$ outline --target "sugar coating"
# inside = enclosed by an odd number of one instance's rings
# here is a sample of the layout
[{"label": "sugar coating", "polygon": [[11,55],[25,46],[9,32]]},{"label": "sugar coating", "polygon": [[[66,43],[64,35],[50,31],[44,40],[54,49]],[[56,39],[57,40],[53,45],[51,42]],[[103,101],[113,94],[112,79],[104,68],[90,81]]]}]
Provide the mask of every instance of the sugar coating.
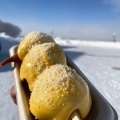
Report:
[{"label": "sugar coating", "polygon": [[29,33],[19,45],[18,48],[17,53],[19,57],[22,61],[22,64],[20,70],[20,79],[23,80],[24,78],[27,80],[29,87],[30,90],[32,91],[30,99],[30,110],[35,117],[36,119],[43,120],[68,120],[68,119],[70,115],[75,109],[79,109],[81,116],[81,118],[85,118],[89,111],[91,106],[91,98],[88,86],[84,80],[77,74],[75,70],[70,68],[71,67],[66,66],[66,59],[65,54],[61,48],[56,44],[55,43],[52,37],[44,33],[35,31],[30,33]]},{"label": "sugar coating", "polygon": [[82,118],[85,118],[88,113],[90,109],[91,103],[91,99],[89,90],[88,86],[84,80],[77,74],[75,70],[65,65],[57,64],[46,68],[37,78],[38,79],[34,82],[34,86],[33,91],[30,98],[30,109],[33,114],[34,115],[40,120],[46,119],[47,120],[68,120],[68,119],[70,115],[75,109],[79,109],[80,113]]},{"label": "sugar coating", "polygon": [[50,42],[54,42],[53,38],[49,35],[41,32],[34,31],[32,32],[31,32],[27,35],[25,37],[23,40],[24,41],[21,41],[18,47],[18,48],[17,52],[20,59],[23,60],[23,59],[30,50],[31,49],[33,45],[38,44],[46,43],[47,41],[47,43]]},{"label": "sugar coating", "polygon": [[25,57],[23,60],[22,65],[21,63],[20,74],[20,78],[21,80],[26,79],[29,85],[30,90],[32,91],[33,87],[33,83],[36,79],[36,78],[45,68],[50,66],[51,65],[58,64],[62,64],[66,65],[67,63],[66,64],[66,59],[64,51],[55,43],[53,42],[49,42],[51,43],[46,43],[35,45],[33,46],[29,52]]}]

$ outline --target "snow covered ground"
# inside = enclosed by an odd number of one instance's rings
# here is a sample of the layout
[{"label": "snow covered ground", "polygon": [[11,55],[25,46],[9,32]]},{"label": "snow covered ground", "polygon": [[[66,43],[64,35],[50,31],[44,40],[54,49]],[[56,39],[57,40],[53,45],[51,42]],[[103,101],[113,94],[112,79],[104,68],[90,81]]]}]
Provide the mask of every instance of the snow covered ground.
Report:
[{"label": "snow covered ground", "polygon": [[[119,42],[115,43],[111,42],[96,41],[72,40],[64,40],[60,38],[55,38],[55,41],[63,48],[66,53],[82,71],[93,84],[109,102],[115,109],[117,112],[120,120],[120,71],[120,44]],[[1,68],[0,69],[0,92],[1,90],[0,99],[0,120],[16,120],[18,119],[17,106],[13,104],[13,103],[10,97],[9,92],[10,87],[14,84],[14,82],[12,78],[12,70],[10,65],[6,65],[5,67]],[[8,51],[11,46],[19,44],[19,39],[10,38],[8,35],[6,38],[6,36],[2,34],[0,38],[2,45],[2,51],[0,51],[0,61],[9,56]]]}]

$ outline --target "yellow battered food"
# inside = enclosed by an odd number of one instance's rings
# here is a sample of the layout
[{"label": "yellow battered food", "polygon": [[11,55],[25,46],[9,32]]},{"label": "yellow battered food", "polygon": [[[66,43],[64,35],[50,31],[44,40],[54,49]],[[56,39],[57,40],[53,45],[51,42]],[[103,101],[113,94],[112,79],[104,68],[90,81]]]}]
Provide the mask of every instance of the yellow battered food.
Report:
[{"label": "yellow battered food", "polygon": [[25,56],[21,65],[20,72],[20,79],[22,80],[26,79],[28,83],[30,91],[32,91],[33,88],[33,84],[36,79],[36,78],[46,67],[56,64],[62,64],[66,65],[67,63],[66,64],[66,59],[64,51],[55,43],[53,42],[49,42],[51,43],[45,43],[36,45],[32,48],[31,49],[27,55]]},{"label": "yellow battered food", "polygon": [[25,37],[23,41],[22,40],[18,47],[17,53],[20,59],[23,60],[23,59],[30,50],[35,44],[39,44],[51,42],[54,42],[53,38],[49,35],[41,32],[32,31],[34,32],[31,32],[27,35]]},{"label": "yellow battered food", "polygon": [[8,59],[7,59],[0,64],[0,66],[2,66],[10,62],[15,62],[19,61],[21,63],[20,70],[20,80],[22,81],[26,79],[30,90],[31,92],[29,101],[31,114],[32,113],[38,120],[67,120],[69,119],[71,114],[76,110],[78,110],[80,114],[80,118],[83,119],[87,116],[90,110],[92,101],[89,88],[85,81],[82,78],[82,77],[77,74],[75,70],[67,66],[66,57],[64,52],[54,41],[52,37],[44,33],[40,32],[30,32],[19,45],[18,47],[17,54]]},{"label": "yellow battered food", "polygon": [[19,58],[21,59],[22,63],[20,69],[20,78],[22,82],[25,78],[26,79],[30,90],[32,92],[29,100],[31,113],[39,120],[68,120],[72,112],[77,109],[79,110],[81,116],[79,116],[83,119],[87,116],[90,110],[91,104],[91,99],[90,92],[88,86],[84,80],[77,74],[75,70],[67,66],[65,53],[64,52],[55,42],[52,37],[44,33],[35,31],[28,34],[20,44],[19,44],[17,52]]},{"label": "yellow battered food", "polygon": [[86,117],[89,112],[91,105],[91,99],[90,92],[88,86],[84,80],[76,73],[76,71],[67,66],[58,64],[57,64],[46,68],[37,78],[38,79],[34,82],[34,86],[32,94],[31,92],[30,103],[30,110],[34,116],[40,120],[68,120],[68,119],[70,115],[75,109],[79,109],[80,114],[82,119]]}]

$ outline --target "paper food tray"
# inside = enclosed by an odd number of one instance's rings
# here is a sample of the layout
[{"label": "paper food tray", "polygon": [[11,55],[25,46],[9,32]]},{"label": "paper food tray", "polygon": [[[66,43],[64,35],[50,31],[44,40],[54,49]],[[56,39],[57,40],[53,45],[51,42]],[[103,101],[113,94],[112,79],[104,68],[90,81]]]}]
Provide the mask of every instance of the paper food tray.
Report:
[{"label": "paper food tray", "polygon": [[[114,109],[107,101],[99,92],[86,77],[81,71],[72,61],[67,55],[67,63],[71,68],[75,69],[78,74],[87,82],[90,89],[90,91],[92,98],[92,106],[90,111],[86,119],[84,120],[118,120],[118,117],[116,111]],[[19,117],[20,120],[35,120],[34,116],[30,113],[29,108],[29,101],[30,93],[28,88],[25,82],[20,82],[19,75],[19,65],[15,63],[12,63],[13,73],[15,84],[16,91],[17,97],[17,102]],[[15,54],[17,49],[17,46],[12,46],[9,51],[10,55],[11,56]]]}]

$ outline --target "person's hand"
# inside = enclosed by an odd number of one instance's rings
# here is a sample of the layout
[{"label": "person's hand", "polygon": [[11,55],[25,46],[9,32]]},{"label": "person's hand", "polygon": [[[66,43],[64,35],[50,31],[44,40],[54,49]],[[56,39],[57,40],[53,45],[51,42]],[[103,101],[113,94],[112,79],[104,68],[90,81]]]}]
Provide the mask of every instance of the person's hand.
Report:
[{"label": "person's hand", "polygon": [[17,104],[16,95],[15,87],[13,85],[10,90],[10,94],[12,99],[15,104]]}]

